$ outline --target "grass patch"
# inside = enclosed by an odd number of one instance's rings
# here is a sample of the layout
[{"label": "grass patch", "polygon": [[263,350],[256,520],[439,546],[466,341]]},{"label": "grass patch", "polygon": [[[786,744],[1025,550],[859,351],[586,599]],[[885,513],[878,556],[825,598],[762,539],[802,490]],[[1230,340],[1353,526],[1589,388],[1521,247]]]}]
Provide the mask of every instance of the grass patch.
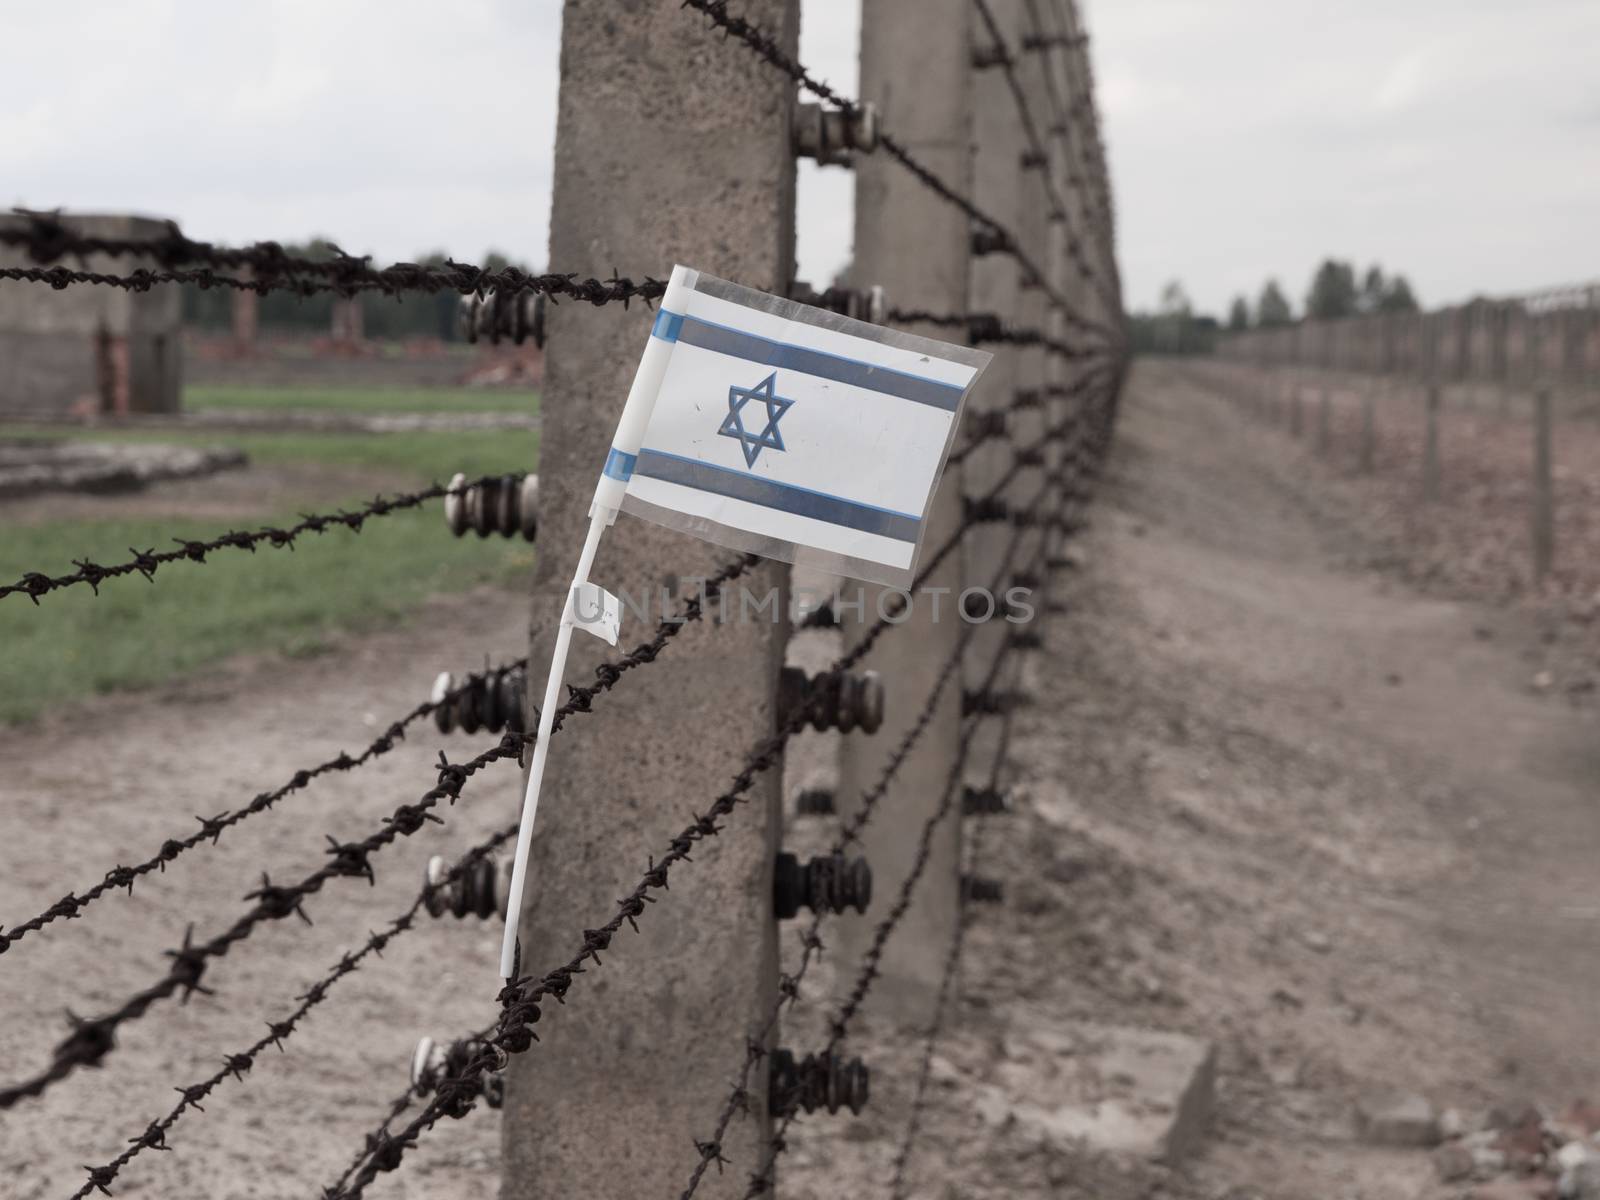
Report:
[{"label": "grass patch", "polygon": [[[240,652],[298,656],[318,652],[343,635],[394,623],[431,595],[525,578],[533,562],[533,547],[519,540],[450,537],[436,502],[368,522],[359,534],[340,529],[304,538],[291,550],[219,551],[205,564],[177,563],[163,567],[149,584],[135,577],[107,581],[98,597],[81,585],[49,595],[36,607],[19,595],[0,600],[0,722],[16,723],[83,696],[163,683]],[[382,469],[396,477],[390,492],[449,478],[457,469],[471,476],[528,469],[536,464],[538,434],[530,431],[477,431],[443,434],[201,434],[155,431],[8,430],[6,435],[236,444],[258,465],[308,462]],[[0,579],[11,581],[30,569],[65,574],[76,557],[107,563],[126,560],[130,548],[167,547],[172,537],[205,538],[224,531],[218,521],[189,518],[108,516],[8,526],[0,540]],[[280,494],[257,517],[227,522],[236,529],[288,523],[311,505]],[[346,505],[370,498],[351,495]]]},{"label": "grass patch", "polygon": [[389,470],[401,474],[417,485],[446,480],[459,469],[470,477],[532,469],[537,463],[539,433],[531,430],[474,430],[445,433],[429,432],[382,434],[302,432],[273,433],[171,430],[91,430],[78,427],[7,427],[3,430],[6,438],[64,438],[108,442],[147,442],[194,445],[225,445],[244,449],[253,464],[319,463]]},{"label": "grass patch", "polygon": [[471,388],[399,389],[364,387],[328,388],[299,386],[270,388],[232,385],[189,385],[184,390],[183,403],[186,410],[223,409],[245,409],[268,410],[297,409],[369,413],[499,412],[537,413],[540,394],[534,391],[502,391]]},{"label": "grass patch", "polygon": [[[341,529],[301,539],[293,550],[219,551],[205,564],[177,563],[162,567],[150,584],[134,577],[106,582],[98,598],[84,585],[46,596],[37,608],[18,596],[0,602],[0,722],[29,720],[45,708],[83,696],[164,682],[241,651],[305,655],[325,648],[341,633],[371,629],[396,621],[429,596],[489,582],[508,583],[532,566],[532,547],[523,542],[451,538],[435,510],[425,509],[370,521],[359,535]],[[216,531],[214,524],[195,522],[102,521],[33,526],[9,531],[0,563],[5,578],[15,578],[27,565],[58,560],[65,545],[100,562],[125,558],[128,547],[146,548],[169,536],[203,537]],[[418,675],[419,698],[428,681]]]}]

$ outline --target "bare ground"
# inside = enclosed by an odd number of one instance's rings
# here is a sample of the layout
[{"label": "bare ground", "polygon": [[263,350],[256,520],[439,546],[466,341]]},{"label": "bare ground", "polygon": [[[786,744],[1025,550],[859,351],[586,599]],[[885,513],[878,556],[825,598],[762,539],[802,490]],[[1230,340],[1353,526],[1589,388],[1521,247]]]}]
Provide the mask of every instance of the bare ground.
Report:
[{"label": "bare ground", "polygon": [[[1064,583],[1073,615],[1049,622],[1047,646],[1026,668],[1039,703],[1022,715],[1013,754],[1019,813],[986,822],[983,872],[1006,881],[1006,903],[984,908],[972,928],[959,1003],[938,1049],[931,1108],[911,1166],[915,1196],[1443,1198],[1425,1154],[1363,1146],[1348,1119],[1356,1096],[1397,1085],[1467,1109],[1525,1096],[1553,1103],[1600,1090],[1600,1043],[1592,1036],[1600,978],[1600,760],[1592,714],[1527,686],[1547,647],[1524,615],[1426,596],[1361,566],[1367,534],[1359,513],[1277,434],[1169,372],[1139,371],[1081,570]],[[418,621],[308,662],[238,664],[200,684],[95,704],[0,737],[0,811],[6,814],[0,918],[10,923],[191,822],[280,781],[294,765],[360,745],[378,720],[415,702],[434,672],[519,652],[525,628],[520,598],[485,591],[436,605]],[[337,1173],[382,1104],[402,1086],[413,1040],[482,1022],[481,976],[498,940],[488,925],[420,929],[346,981],[297,1036],[177,1127],[171,1154],[146,1154],[117,1187],[123,1196],[311,1196]],[[398,846],[375,886],[343,881],[308,907],[315,925],[267,929],[207,974],[218,995],[160,1007],[130,1029],[110,1063],[0,1117],[0,1164],[10,1196],[60,1196],[172,1101],[171,1087],[204,1075],[284,1008],[286,999],[412,896],[427,854],[458,850],[514,813],[516,771],[475,782],[448,822]],[[0,1063],[11,1077],[43,1065],[63,1006],[90,1013],[161,968],[189,913],[208,931],[232,913],[265,864],[287,864],[295,876],[320,860],[323,832],[349,837],[427,786],[441,738],[429,731],[361,773],[321,783],[73,924],[24,940],[0,961]],[[1017,1049],[1030,1028],[1075,1018],[1197,1033],[1220,1046],[1219,1119],[1203,1154],[1179,1171],[1097,1157],[978,1116],[984,1086],[1013,1101],[1029,1098],[1043,1068]],[[796,1126],[779,1188],[793,1197],[883,1195],[921,1048],[914,1032],[869,1025],[852,1047],[873,1066],[873,1102],[861,1119],[819,1117]],[[499,1149],[495,1118],[482,1112],[439,1130],[375,1195],[454,1198],[490,1193]],[[785,1039],[803,1046],[825,1012],[829,969]]]}]

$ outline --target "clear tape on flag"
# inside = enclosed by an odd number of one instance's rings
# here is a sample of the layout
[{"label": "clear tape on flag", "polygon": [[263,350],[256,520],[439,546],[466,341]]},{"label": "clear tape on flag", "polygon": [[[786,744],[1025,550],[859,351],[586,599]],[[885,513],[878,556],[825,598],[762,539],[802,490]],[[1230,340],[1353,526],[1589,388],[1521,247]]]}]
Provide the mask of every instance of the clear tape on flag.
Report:
[{"label": "clear tape on flag", "polygon": [[679,266],[675,269],[655,321],[628,406],[636,416],[621,423],[596,496],[647,520],[727,547],[874,582],[901,586],[913,579],[926,521],[968,394],[992,356],[985,352],[878,326],[756,291]]}]

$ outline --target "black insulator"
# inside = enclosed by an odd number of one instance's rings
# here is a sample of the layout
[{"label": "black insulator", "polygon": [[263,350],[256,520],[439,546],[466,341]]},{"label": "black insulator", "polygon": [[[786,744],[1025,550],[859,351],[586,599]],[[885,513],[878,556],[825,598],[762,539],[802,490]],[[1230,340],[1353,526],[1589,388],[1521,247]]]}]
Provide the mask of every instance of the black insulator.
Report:
[{"label": "black insulator", "polygon": [[1021,698],[1020,693],[995,691],[986,689],[981,691],[967,691],[962,694],[962,716],[984,715],[988,716],[1003,715],[1020,706]]},{"label": "black insulator", "polygon": [[870,903],[872,891],[871,867],[864,858],[849,859],[839,854],[814,857],[803,865],[795,855],[784,852],[777,855],[774,873],[774,915],[779,919],[792,919],[803,906],[815,912],[841,913],[851,908],[863,914]]},{"label": "black insulator", "polygon": [[836,729],[842,733],[859,729],[868,734],[875,733],[882,723],[884,712],[884,688],[877,672],[825,672],[812,678],[800,667],[784,667],[780,675],[778,703],[780,723],[787,725],[798,712],[817,730]]},{"label": "black insulator", "polygon": [[796,799],[796,815],[830,815],[836,812],[834,790],[825,788],[811,788],[800,791]]},{"label": "black insulator", "polygon": [[961,894],[966,901],[978,903],[999,903],[1003,901],[1003,886],[1000,880],[973,875],[962,875],[961,880]]},{"label": "black insulator", "polygon": [[967,523],[999,522],[1007,520],[1010,514],[1008,506],[1004,498],[996,496],[964,497],[965,519]]},{"label": "black insulator", "polygon": [[836,1054],[823,1055],[809,1054],[801,1061],[789,1049],[779,1048],[772,1050],[769,1081],[769,1109],[773,1116],[790,1116],[799,1110],[810,1114],[822,1108],[833,1114],[846,1107],[858,1116],[868,1102],[869,1082],[868,1070],[860,1058],[845,1060]]},{"label": "black insulator", "polygon": [[962,811],[965,816],[985,816],[1006,814],[1010,811],[1005,795],[999,789],[991,787],[974,787],[969,785],[964,788],[962,798]]}]

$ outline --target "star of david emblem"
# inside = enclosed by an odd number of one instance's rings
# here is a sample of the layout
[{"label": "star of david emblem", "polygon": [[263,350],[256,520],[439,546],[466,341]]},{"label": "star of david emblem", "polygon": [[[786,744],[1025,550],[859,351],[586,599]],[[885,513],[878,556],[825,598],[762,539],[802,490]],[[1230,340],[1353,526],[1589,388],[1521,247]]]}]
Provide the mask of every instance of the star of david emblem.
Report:
[{"label": "star of david emblem", "polygon": [[[769,449],[781,452],[786,450],[777,423],[795,401],[775,395],[776,372],[752,388],[729,387],[728,413],[717,431],[719,435],[735,438],[739,441],[748,467],[753,467],[762,449]],[[765,405],[765,425],[759,434],[750,432],[745,425],[745,406],[752,401],[757,401]]]}]

